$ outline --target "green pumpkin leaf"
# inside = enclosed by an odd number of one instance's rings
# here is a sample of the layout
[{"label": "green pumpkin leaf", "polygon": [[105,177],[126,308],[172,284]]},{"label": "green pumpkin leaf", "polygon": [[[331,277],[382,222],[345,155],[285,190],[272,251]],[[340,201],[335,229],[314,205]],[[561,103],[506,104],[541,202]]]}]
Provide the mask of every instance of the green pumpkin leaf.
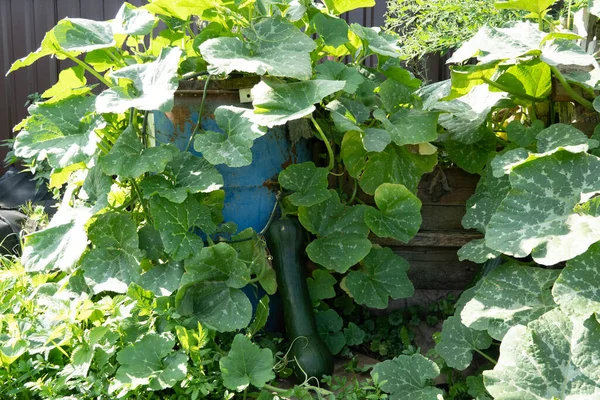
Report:
[{"label": "green pumpkin leaf", "polygon": [[192,284],[178,290],[176,297],[176,308],[178,313],[185,317],[189,317],[193,322],[198,321],[203,325],[221,332],[229,332],[244,328],[248,326],[251,320],[252,314],[252,306],[248,298],[241,290],[230,288],[223,282],[199,282],[201,283]]},{"label": "green pumpkin leaf", "polygon": [[107,213],[99,216],[89,228],[88,233],[93,249],[86,253],[81,260],[81,265],[87,283],[95,294],[105,291],[120,293],[126,293],[130,283],[138,283],[142,270],[140,264],[143,254],[139,249],[138,236],[136,230],[136,225],[126,214]]},{"label": "green pumpkin leaf", "polygon": [[361,205],[347,206],[341,204],[338,194],[330,189],[331,197],[324,202],[310,207],[299,207],[298,211],[299,219],[303,226],[319,238],[309,244],[306,250],[308,255],[311,260],[329,269],[343,274],[352,266],[364,258],[370,252],[371,244],[367,238],[369,230],[364,221],[366,207]]},{"label": "green pumpkin leaf", "polygon": [[544,98],[548,96],[552,89],[551,71],[549,65],[539,60],[534,60],[529,62],[519,63],[508,68],[496,81],[498,83],[510,89],[516,93],[520,93],[539,98]]},{"label": "green pumpkin leaf", "polygon": [[112,29],[115,34],[133,35],[134,36],[149,34],[153,29],[156,19],[151,13],[144,9],[135,7],[128,3],[124,3],[121,7],[112,23]]},{"label": "green pumpkin leaf", "polygon": [[179,288],[181,279],[184,273],[183,263],[171,261],[167,263],[156,265],[142,275],[139,280],[138,284],[143,288],[154,293],[157,297],[164,296],[169,296]]},{"label": "green pumpkin leaf", "polygon": [[43,39],[39,48],[34,52],[30,53],[26,56],[14,62],[7,73],[7,75],[12,72],[25,67],[29,66],[33,64],[40,59],[45,57],[51,55],[57,54],[60,50],[60,49],[55,37],[54,30],[50,30],[50,31],[46,33]]},{"label": "green pumpkin leaf", "polygon": [[573,41],[567,39],[559,38],[544,43],[541,50],[542,52],[540,59],[547,64],[551,66],[557,66],[566,65],[584,67],[597,65],[594,55],[589,54]]},{"label": "green pumpkin leaf", "polygon": [[405,399],[418,400],[434,400],[439,399],[443,392],[432,384],[432,380],[437,377],[440,373],[439,367],[432,361],[419,354],[414,354],[410,356],[402,355],[375,365],[371,373],[372,378],[377,375],[379,383],[385,381],[385,383],[381,384],[381,389],[390,394],[389,400],[401,400]]},{"label": "green pumpkin leaf", "polygon": [[209,71],[212,75],[229,74],[234,71],[246,72],[261,75],[268,74],[274,76],[288,77],[303,80],[309,80],[312,73],[310,54],[316,47],[315,42],[292,24],[281,17],[268,17],[242,31],[246,39],[246,43],[238,38],[222,37],[207,40],[200,45],[200,51],[204,59],[209,65]]},{"label": "green pumpkin leaf", "polygon": [[309,207],[321,203],[332,196],[328,189],[328,182],[329,170],[325,168],[317,168],[313,162],[308,162],[300,164],[292,164],[279,174],[279,183],[286,189],[296,191],[288,197],[293,205]]},{"label": "green pumpkin leaf", "polygon": [[85,208],[73,208],[62,206],[45,229],[30,234],[25,237],[23,252],[21,261],[27,272],[45,272],[55,269],[70,272],[76,264],[87,247],[87,235],[85,226],[94,213],[93,209]]},{"label": "green pumpkin leaf", "polygon": [[79,193],[79,197],[86,200],[88,203],[98,207],[104,207],[108,205],[108,195],[111,191],[111,188],[113,181],[111,177],[103,173],[102,169],[97,165],[87,170],[87,174],[82,187],[82,192]]},{"label": "green pumpkin leaf", "polygon": [[403,105],[410,104],[413,102],[413,94],[417,88],[395,80],[393,79],[387,79],[379,86],[379,95],[384,107],[389,112],[399,111]]},{"label": "green pumpkin leaf", "polygon": [[410,191],[405,186],[397,184],[382,184],[376,189],[374,198],[378,209],[372,208],[368,208],[365,213],[365,221],[368,227],[379,237],[388,237],[396,239],[406,243],[410,241],[416,234],[420,227],[422,220],[420,212],[421,206],[421,201]]},{"label": "green pumpkin leaf", "polygon": [[354,322],[350,322],[347,328],[344,328],[344,335],[347,346],[358,346],[362,344],[364,340],[366,333],[359,327]]},{"label": "green pumpkin leaf", "polygon": [[493,80],[494,76],[497,72],[498,68],[498,62],[495,61],[491,63],[475,65],[453,66],[451,70],[451,79],[452,87],[449,95],[445,97],[445,100],[449,100],[461,97],[470,93],[473,88],[480,85],[484,85],[486,80]]},{"label": "green pumpkin leaf", "polygon": [[363,170],[359,180],[361,188],[368,194],[374,194],[377,188],[385,183],[399,184],[403,185],[412,192],[416,192],[417,185],[420,181],[423,174],[432,171],[437,162],[437,154],[429,155],[420,155],[410,152],[406,147],[391,144],[382,152],[369,154],[368,160],[364,164]]},{"label": "green pumpkin leaf", "polygon": [[253,336],[265,327],[269,316],[269,305],[270,299],[268,295],[264,295],[260,300],[257,305],[254,319],[252,323],[248,328],[248,333]]},{"label": "green pumpkin leaf", "polygon": [[263,80],[252,89],[252,93],[254,109],[253,121],[260,125],[272,128],[273,126],[282,125],[289,121],[311,115],[316,109],[314,104],[322,101],[325,97],[343,89],[347,83],[343,81],[314,80],[310,81],[282,84],[272,80]]},{"label": "green pumpkin leaf", "polygon": [[462,45],[453,55],[448,61],[448,63],[461,63],[475,56],[476,56],[481,63],[487,63],[495,61],[517,58],[535,50],[539,51],[540,43],[544,40],[546,33],[539,30],[537,26],[530,22],[519,22],[508,23],[507,26],[498,28],[494,27],[484,27],[478,31],[476,35]]},{"label": "green pumpkin leaf", "polygon": [[77,18],[65,18],[58,23],[53,30],[54,36],[58,45],[64,50],[68,52],[86,52],[115,46],[116,42],[113,35],[112,22],[99,21]]},{"label": "green pumpkin leaf", "polygon": [[328,60],[315,66],[315,70],[317,73],[316,79],[321,80],[332,80],[347,81],[343,90],[347,93],[352,94],[356,92],[365,79],[361,73],[354,67],[349,67],[342,63]]},{"label": "green pumpkin leaf", "polygon": [[469,260],[473,262],[482,264],[489,260],[497,258],[501,253],[498,252],[487,247],[485,243],[485,239],[476,239],[469,242],[462,247],[458,252],[459,261]]},{"label": "green pumpkin leaf", "polygon": [[506,98],[508,94],[501,92],[492,92],[487,85],[481,85],[473,88],[467,95],[448,101],[441,101],[436,103],[432,106],[432,110],[437,111],[446,111],[439,116],[439,124],[449,131],[452,139],[465,144],[473,144],[485,138],[489,131],[486,125],[488,117],[493,107],[497,105],[500,101]]},{"label": "green pumpkin leaf", "polygon": [[508,9],[528,11],[532,13],[539,14],[546,10],[556,2],[556,0],[497,0],[494,4],[496,8],[501,9]]},{"label": "green pumpkin leaf", "polygon": [[131,108],[150,111],[157,110],[165,112],[171,111],[174,104],[174,94],[178,86],[178,77],[177,70],[182,52],[178,47],[163,48],[157,59],[151,63],[131,65],[112,72],[111,77],[115,79],[123,79],[129,82],[126,86],[116,86],[106,90],[99,95],[96,100],[96,110],[100,113],[122,113]]},{"label": "green pumpkin leaf", "polygon": [[480,130],[483,137],[475,143],[467,144],[460,142],[451,138],[447,138],[444,145],[450,159],[461,168],[470,173],[475,174],[481,173],[488,161],[491,152],[495,154],[496,148],[496,137],[494,132],[483,126]]},{"label": "green pumpkin leaf", "polygon": [[176,152],[174,157],[163,168],[164,174],[158,175],[154,175],[144,178],[140,184],[145,200],[157,195],[174,203],[182,203],[187,198],[189,194],[204,193],[209,193],[220,189],[224,185],[223,178],[216,168],[203,158],[197,157],[188,152]]},{"label": "green pumpkin leaf", "polygon": [[94,96],[82,97],[78,96],[68,98],[51,104],[41,103],[32,105],[28,110],[30,117],[25,120],[21,131],[15,139],[14,150],[16,156],[24,159],[47,160],[49,165],[54,168],[63,168],[81,162],[88,162],[96,152],[99,139],[95,131],[105,126],[104,120],[99,116],[92,115],[93,110]]},{"label": "green pumpkin leaf", "polygon": [[587,252],[569,261],[566,267],[562,271],[553,288],[552,293],[555,301],[568,315],[588,317],[594,313],[600,314],[600,293],[597,288],[600,287],[600,270],[599,266],[600,254],[600,244],[596,243],[591,246]]},{"label": "green pumpkin leaf", "polygon": [[414,109],[401,109],[396,112],[388,119],[385,113],[381,110],[376,110],[373,114],[376,119],[380,121],[394,142],[399,145],[424,143],[433,141],[437,139],[437,126],[438,114],[432,112],[422,111]]},{"label": "green pumpkin leaf", "polygon": [[409,265],[402,257],[398,256],[389,248],[372,248],[371,253],[362,261],[363,269],[356,271],[351,271],[345,279],[345,286],[350,294],[358,304],[363,304],[369,307],[381,309],[385,309],[388,305],[388,298],[397,299],[411,297],[414,293],[414,288],[407,275]]},{"label": "green pumpkin leaf", "polygon": [[354,131],[363,131],[358,125],[370,117],[370,113],[369,109],[359,102],[343,98],[327,103],[326,109],[330,111],[330,114],[337,130],[341,132]]},{"label": "green pumpkin leaf", "polygon": [[544,130],[544,123],[539,120],[535,120],[530,127],[527,127],[518,121],[513,121],[507,125],[506,130],[507,136],[510,141],[516,144],[521,147],[528,147],[536,143],[536,137],[540,132]]},{"label": "green pumpkin leaf", "polygon": [[158,260],[164,257],[164,247],[159,231],[155,229],[153,225],[145,225],[138,230],[138,234],[140,249],[144,251],[147,258],[151,260]]},{"label": "green pumpkin leaf", "polygon": [[87,80],[85,77],[85,71],[82,67],[76,66],[62,70],[59,74],[58,82],[42,94],[42,98],[52,98],[45,103],[55,103],[65,99],[73,95],[81,96],[91,92],[91,87],[86,87]]},{"label": "green pumpkin leaf", "polygon": [[486,276],[472,299],[468,302],[460,313],[463,323],[471,329],[486,330],[494,339],[501,340],[508,330],[515,325],[524,324],[534,320],[551,309],[556,307],[551,295],[550,290],[560,271],[526,266],[513,262],[509,262],[493,270]]},{"label": "green pumpkin leaf", "polygon": [[367,128],[363,133],[362,140],[365,151],[366,150],[369,152],[380,152],[384,151],[386,147],[390,144],[392,140],[390,136],[389,132],[383,129],[373,128]]},{"label": "green pumpkin leaf", "polygon": [[216,228],[212,221],[212,217],[209,209],[204,205],[200,204],[195,197],[189,196],[184,202],[179,204],[171,202],[160,197],[155,196],[150,201],[150,207],[155,223],[155,227],[160,233],[164,245],[165,251],[171,255],[175,261],[181,261],[200,250],[203,246],[203,241],[192,229],[197,227],[200,228],[206,233],[212,233]]},{"label": "green pumpkin leaf", "polygon": [[483,375],[477,375],[473,376],[468,376],[466,380],[468,388],[468,394],[473,397],[474,400],[492,400],[489,394],[486,390],[483,380]]},{"label": "green pumpkin leaf", "polygon": [[326,45],[336,48],[345,44],[349,41],[348,36],[349,30],[347,22],[340,18],[335,18],[322,13],[318,13],[313,17],[312,22],[316,31],[321,37]]},{"label": "green pumpkin leaf", "polygon": [[332,309],[328,309],[328,310],[317,312],[316,315],[317,328],[321,337],[328,347],[333,355],[338,354],[346,344],[345,335],[341,332],[343,325],[343,319]]},{"label": "green pumpkin leaf", "polygon": [[251,149],[254,143],[254,140],[262,136],[266,133],[266,129],[257,125],[250,120],[252,111],[247,109],[231,106],[219,106],[215,111],[215,119],[218,125],[225,133],[221,133],[212,131],[207,131],[197,135],[194,144],[194,149],[202,154],[205,159],[213,165],[224,164],[230,167],[241,167],[250,165],[252,162],[252,154]]},{"label": "green pumpkin leaf", "polygon": [[452,316],[444,322],[442,329],[440,342],[435,347],[436,352],[445,360],[448,366],[462,371],[471,365],[474,350],[483,350],[489,348],[492,343],[492,338],[484,331],[476,331],[465,326],[461,321],[460,317],[456,316]]},{"label": "green pumpkin leaf", "polygon": [[182,353],[172,353],[175,340],[172,334],[168,333],[159,334],[155,333],[149,333],[139,340],[122,349],[117,355],[117,360],[120,365],[115,375],[114,381],[110,383],[109,393],[119,392],[124,393],[134,390],[140,386],[148,386],[153,390],[159,390],[173,387],[177,382],[186,378],[188,357]]},{"label": "green pumpkin leaf", "polygon": [[600,182],[595,178],[600,171],[600,159],[590,154],[574,154],[564,151],[559,151],[551,155],[531,160],[513,169],[510,175],[511,190],[500,204],[491,219],[487,228],[486,239],[487,246],[500,252],[520,258],[531,254],[535,261],[544,265],[552,265],[584,253],[592,243],[600,240],[600,217],[587,214],[579,214],[574,208],[600,191]]},{"label": "green pumpkin leaf", "polygon": [[123,178],[135,179],[148,172],[157,173],[164,171],[167,165],[179,151],[172,145],[144,148],[134,129],[128,127],[123,131],[110,151],[106,154],[99,157],[99,165],[106,175],[117,175]]},{"label": "green pumpkin leaf", "polygon": [[600,392],[600,369],[597,364],[600,354],[598,344],[600,340],[600,324],[595,316],[584,319],[572,320],[558,308],[549,312],[525,326],[516,326],[507,333],[500,347],[500,356],[494,370],[483,372],[485,387],[495,399],[508,399],[537,400],[542,398],[563,400],[572,399],[597,399]]},{"label": "green pumpkin leaf", "polygon": [[398,58],[400,55],[400,48],[398,45],[398,39],[390,34],[383,33],[379,27],[365,27],[353,22],[349,29],[360,38],[366,42],[369,49],[374,53],[383,56]]},{"label": "green pumpkin leaf", "polygon": [[466,213],[462,220],[463,227],[467,229],[476,229],[484,234],[488,224],[498,207],[507,194],[510,189],[510,183],[507,175],[498,178],[494,177],[492,168],[489,163],[477,185],[476,191],[467,202],[466,207]]},{"label": "green pumpkin leaf", "polygon": [[307,278],[307,281],[310,297],[313,302],[314,303],[324,299],[334,298],[336,295],[334,286],[337,282],[336,280],[327,270],[317,269],[312,272],[312,277]]},{"label": "green pumpkin leaf", "polygon": [[257,233],[251,228],[247,229],[232,237],[232,241],[231,246],[238,252],[238,258],[248,265],[252,274],[260,276],[259,283],[268,295],[273,295],[277,290],[277,285],[275,272],[267,257],[266,243],[263,239],[258,237]]},{"label": "green pumpkin leaf", "polygon": [[219,243],[213,246],[203,248],[191,257],[185,260],[185,273],[180,281],[182,286],[204,281],[214,281],[225,282],[229,288],[242,288],[246,286],[250,279],[250,272],[245,263],[238,258],[238,254],[234,248],[225,243]]},{"label": "green pumpkin leaf", "polygon": [[324,2],[327,7],[329,11],[335,14],[342,14],[349,11],[359,8],[364,8],[371,7],[375,6],[375,0],[325,0]]},{"label": "green pumpkin leaf", "polygon": [[192,15],[201,16],[208,10],[212,9],[219,5],[222,5],[222,2],[218,0],[153,0],[148,4],[143,7],[153,13],[174,17],[183,21],[187,21]]},{"label": "green pumpkin leaf", "polygon": [[262,349],[257,345],[253,343],[245,335],[239,334],[235,336],[228,355],[220,359],[219,364],[223,379],[223,384],[226,388],[240,392],[246,389],[250,384],[257,388],[261,388],[268,382],[276,378],[273,369],[273,355],[270,349]]}]

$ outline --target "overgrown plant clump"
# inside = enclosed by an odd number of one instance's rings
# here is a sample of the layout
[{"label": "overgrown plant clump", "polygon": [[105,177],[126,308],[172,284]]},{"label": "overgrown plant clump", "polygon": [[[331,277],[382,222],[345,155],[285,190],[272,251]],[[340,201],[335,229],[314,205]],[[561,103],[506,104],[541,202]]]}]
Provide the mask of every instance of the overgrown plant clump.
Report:
[{"label": "overgrown plant clump", "polygon": [[[415,93],[422,83],[400,67],[395,39],[375,29],[347,23],[338,15],[355,8],[374,5],[374,1],[327,0],[324,5],[305,1],[185,1],[155,0],[140,9],[125,3],[113,21],[100,22],[84,19],[64,19],[46,35],[39,50],[14,63],[11,72],[49,55],[76,63],[60,74],[59,82],[29,108],[30,116],[18,125],[13,154],[49,177],[50,186],[61,193],[62,204],[46,228],[25,237],[22,258],[3,271],[15,284],[5,293],[0,328],[3,390],[12,397],[77,398],[164,397],[220,398],[270,396],[309,398],[310,393],[336,398],[311,377],[291,391],[277,387],[273,379],[289,365],[285,349],[260,348],[255,342],[266,320],[268,298],[262,299],[253,320],[251,303],[241,288],[259,284],[269,295],[278,290],[262,237],[251,229],[232,233],[232,223],[223,220],[224,182],[214,164],[239,167],[251,164],[253,142],[270,128],[301,118],[307,119],[324,150],[324,166],[311,162],[290,165],[279,175],[285,214],[297,217],[313,238],[305,252],[319,266],[312,279],[318,287],[324,280],[341,286],[358,304],[385,309],[389,298],[410,297],[414,290],[406,275],[408,263],[391,251],[371,244],[370,234],[408,242],[420,228],[420,203],[415,194],[420,177],[437,165],[436,148],[428,143],[437,139],[437,112],[424,111]],[[222,132],[205,131],[199,124],[187,144],[203,155],[199,157],[159,142],[151,134],[152,113],[171,111],[179,80],[208,75],[204,86],[233,74],[259,75],[262,80],[252,89],[253,107],[219,106],[214,115]],[[335,355],[344,347],[343,320],[323,303],[317,316],[320,334]],[[358,190],[374,196],[375,206],[363,204],[357,197]],[[378,380],[377,394],[398,390],[382,379]],[[375,55],[377,64],[367,69],[362,61]],[[424,356],[412,355],[418,364],[428,363]],[[159,20],[167,27],[155,34]],[[87,84],[92,75],[98,84]]]}]

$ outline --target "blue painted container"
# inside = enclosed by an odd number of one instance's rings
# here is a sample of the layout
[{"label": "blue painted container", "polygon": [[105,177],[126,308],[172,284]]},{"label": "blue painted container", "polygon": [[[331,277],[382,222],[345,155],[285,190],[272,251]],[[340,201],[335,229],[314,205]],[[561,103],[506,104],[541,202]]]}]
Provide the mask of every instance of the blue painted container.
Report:
[{"label": "blue painted container", "polygon": [[[235,222],[238,226],[238,232],[250,227],[257,232],[261,231],[267,223],[276,201],[276,187],[272,184],[274,176],[291,163],[299,163],[311,160],[311,154],[307,141],[302,141],[292,146],[288,138],[287,128],[284,126],[271,129],[262,137],[256,140],[252,149],[253,163],[247,167],[233,168],[222,165],[215,166],[223,176],[226,196],[223,212],[224,220]],[[198,115],[203,93],[203,82],[182,82],[175,96],[175,102],[173,110],[167,113],[154,112],[154,123],[150,125],[157,142],[172,143],[182,151],[186,148],[190,136],[198,121]],[[214,112],[220,106],[233,106],[251,108],[251,103],[241,103],[239,89],[252,88],[258,81],[254,79],[243,78],[224,81],[215,81],[207,93],[204,105],[202,119],[202,129],[221,132],[214,118]],[[273,331],[282,329],[282,306],[278,293],[271,298],[269,319],[266,328]],[[249,298],[255,309],[259,299],[265,295],[264,291],[249,285],[243,290]],[[193,154],[200,155],[191,148]]]},{"label": "blue painted container", "polygon": [[[272,128],[262,137],[256,140],[252,149],[253,163],[247,167],[233,168],[222,165],[215,166],[223,176],[226,196],[223,214],[225,220],[237,223],[239,232],[249,227],[259,232],[265,227],[276,201],[276,193],[271,183],[274,176],[291,163],[299,163],[311,160],[308,144],[304,140],[293,146],[289,142],[286,126]],[[170,113],[154,113],[154,133],[157,141],[164,143],[174,143],[180,150],[184,151],[192,131],[196,127],[203,90],[198,90],[199,82],[187,82],[176,94],[174,108]],[[251,103],[240,103],[239,88],[251,88],[256,81],[246,79],[230,80],[227,87],[209,90],[206,97],[202,119],[202,129],[211,131],[222,132],[218,127],[214,118],[214,112],[219,106],[228,105],[251,108]],[[192,153],[199,155],[192,146]],[[237,84],[239,89],[230,87]]]}]

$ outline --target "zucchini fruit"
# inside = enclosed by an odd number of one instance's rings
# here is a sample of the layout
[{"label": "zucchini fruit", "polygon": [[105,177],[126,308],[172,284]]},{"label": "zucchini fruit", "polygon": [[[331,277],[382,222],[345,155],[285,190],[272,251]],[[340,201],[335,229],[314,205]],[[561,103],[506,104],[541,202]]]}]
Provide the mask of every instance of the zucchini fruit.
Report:
[{"label": "zucchini fruit", "polygon": [[273,263],[282,300],[286,329],[289,339],[293,344],[288,357],[293,361],[293,370],[296,379],[302,382],[309,377],[316,377],[320,379],[323,375],[331,375],[333,371],[333,357],[329,349],[320,336],[317,329],[316,320],[308,290],[303,259],[305,236],[305,232],[298,220],[290,218],[284,218],[272,222],[266,233],[267,244],[273,258]]}]

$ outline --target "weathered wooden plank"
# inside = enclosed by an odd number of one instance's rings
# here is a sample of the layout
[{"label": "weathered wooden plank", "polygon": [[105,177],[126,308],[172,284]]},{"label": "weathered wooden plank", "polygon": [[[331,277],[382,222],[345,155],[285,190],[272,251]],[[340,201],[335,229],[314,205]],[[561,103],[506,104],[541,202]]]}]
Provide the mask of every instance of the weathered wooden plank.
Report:
[{"label": "weathered wooden plank", "polygon": [[461,247],[472,240],[478,239],[483,237],[483,235],[475,231],[470,231],[463,230],[459,231],[420,231],[411,241],[406,244],[397,240],[388,238],[380,238],[373,236],[371,241],[382,246],[397,247]]},{"label": "weathered wooden plank", "polygon": [[421,211],[423,221],[421,226],[421,230],[428,231],[434,231],[461,230],[462,226],[461,222],[462,218],[466,212],[466,209],[464,205],[449,206],[429,205],[423,205]]}]

